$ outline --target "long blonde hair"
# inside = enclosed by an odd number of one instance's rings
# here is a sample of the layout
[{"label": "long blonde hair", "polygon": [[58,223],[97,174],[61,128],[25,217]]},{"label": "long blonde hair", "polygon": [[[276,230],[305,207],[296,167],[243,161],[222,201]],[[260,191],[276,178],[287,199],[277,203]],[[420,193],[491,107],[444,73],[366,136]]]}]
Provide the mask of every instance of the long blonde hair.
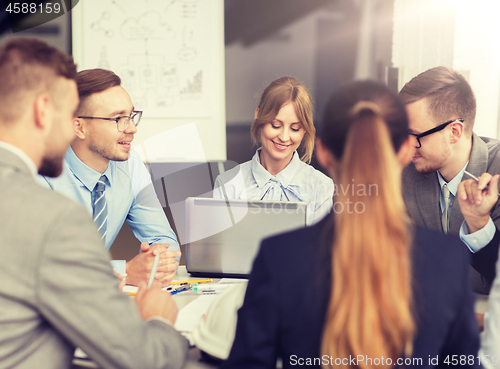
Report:
[{"label": "long blonde hair", "polygon": [[[321,351],[323,355],[341,359],[362,355],[366,360],[358,363],[360,368],[381,368],[395,366],[397,358],[411,355],[415,328],[412,306],[410,248],[412,237],[401,192],[401,169],[395,154],[408,134],[408,125],[403,106],[394,95],[383,86],[370,82],[358,82],[341,90],[331,98],[324,123],[322,139],[340,163],[336,183],[340,188],[334,204],[354,204],[354,209],[339,211],[334,208],[334,232],[332,256],[332,281],[330,299],[324,326]],[[344,191],[352,185],[355,190]],[[335,142],[340,143],[337,147],[331,147]],[[350,364],[337,366],[348,368]]]}]

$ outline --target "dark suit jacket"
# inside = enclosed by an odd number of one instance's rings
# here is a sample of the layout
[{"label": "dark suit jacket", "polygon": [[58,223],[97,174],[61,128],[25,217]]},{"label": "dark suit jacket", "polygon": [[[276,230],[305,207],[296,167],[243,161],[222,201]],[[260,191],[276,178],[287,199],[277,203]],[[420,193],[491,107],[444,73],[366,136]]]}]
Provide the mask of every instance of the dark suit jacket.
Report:
[{"label": "dark suit jacket", "polygon": [[61,195],[39,186],[20,157],[0,146],[0,368],[47,368],[54,369],[70,367],[75,345],[79,346],[102,368],[179,368],[183,365],[188,343],[173,327],[158,319],[143,322],[133,301],[118,290],[118,279],[113,275],[108,254],[93,222],[84,208]]},{"label": "dark suit jacket", "polygon": [[[417,172],[412,162],[403,170],[403,195],[410,217],[417,226],[442,232],[440,204],[439,204],[440,188],[437,173],[423,175]],[[500,174],[500,141],[488,138],[481,138],[473,133],[471,154],[466,170],[474,175],[479,176],[485,172],[493,174]],[[472,255],[472,265],[482,276],[483,280],[478,282],[474,287],[477,292],[487,293],[495,275],[495,265],[498,255],[499,239]],[[461,225],[464,220],[458,201],[453,202],[450,214],[450,234],[458,235]],[[498,230],[500,228],[500,207],[498,202],[493,209],[491,216]],[[465,174],[463,179],[470,179]]]},{"label": "dark suit jacket", "polygon": [[[327,217],[317,225],[265,240],[254,263],[243,306],[239,311],[235,341],[228,359],[221,368],[274,368],[278,357],[282,359],[284,368],[298,367],[302,360],[320,358],[320,346],[325,314],[330,294],[330,247],[332,236],[326,230],[333,228],[331,218]],[[421,363],[415,363],[414,368],[429,368],[429,356],[434,359],[438,355],[440,367],[449,368],[443,362],[448,355],[477,355],[479,344],[478,330],[473,309],[474,299],[468,276],[468,256],[465,249],[459,247],[460,240],[455,237],[424,229],[417,229],[414,243],[413,258],[414,292],[416,319],[418,330],[414,343],[414,358],[422,359]],[[472,367],[478,367],[476,359]]]}]

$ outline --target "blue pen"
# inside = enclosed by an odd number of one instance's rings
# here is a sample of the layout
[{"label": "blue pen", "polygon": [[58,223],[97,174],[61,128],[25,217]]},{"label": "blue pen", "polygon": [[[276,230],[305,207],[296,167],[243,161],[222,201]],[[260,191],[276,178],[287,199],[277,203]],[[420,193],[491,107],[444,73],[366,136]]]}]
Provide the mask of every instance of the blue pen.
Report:
[{"label": "blue pen", "polygon": [[191,288],[190,286],[186,286],[171,292],[171,295],[175,295],[176,294],[190,289]]}]

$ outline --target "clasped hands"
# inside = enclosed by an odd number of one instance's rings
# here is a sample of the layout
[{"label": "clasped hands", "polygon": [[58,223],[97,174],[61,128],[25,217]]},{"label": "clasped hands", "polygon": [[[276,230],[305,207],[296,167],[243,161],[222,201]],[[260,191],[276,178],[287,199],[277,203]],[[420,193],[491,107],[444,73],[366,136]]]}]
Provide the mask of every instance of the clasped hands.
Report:
[{"label": "clasped hands", "polygon": [[488,173],[484,173],[478,177],[479,181],[472,179],[465,180],[460,183],[458,187],[457,195],[461,211],[469,229],[469,233],[473,233],[483,228],[488,223],[490,216],[490,212],[498,200],[498,184],[500,175],[492,175]]},{"label": "clasped hands", "polygon": [[127,283],[138,286],[141,282],[147,282],[153,265],[154,259],[157,254],[160,254],[160,257],[157,271],[155,276],[155,280],[160,282],[162,287],[168,286],[175,276],[179,263],[174,259],[181,256],[181,252],[176,250],[168,250],[169,244],[155,244],[151,246],[147,243],[142,243],[140,249],[140,253],[127,263],[126,269],[127,271],[127,275],[126,279]]}]

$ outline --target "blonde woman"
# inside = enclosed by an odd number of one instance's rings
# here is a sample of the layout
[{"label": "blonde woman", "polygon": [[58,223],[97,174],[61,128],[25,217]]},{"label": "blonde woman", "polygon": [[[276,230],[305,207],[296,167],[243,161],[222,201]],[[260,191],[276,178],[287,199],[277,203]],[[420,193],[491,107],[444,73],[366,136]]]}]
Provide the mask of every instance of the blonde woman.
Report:
[{"label": "blonde woman", "polygon": [[[272,82],[264,91],[255,113],[255,119],[251,128],[252,140],[261,146],[256,152],[252,160],[237,166],[217,177],[214,190],[214,197],[219,198],[254,200],[299,201],[307,203],[307,223],[312,224],[324,217],[331,210],[333,193],[333,183],[331,179],[309,165],[313,152],[316,132],[313,122],[311,96],[304,85],[293,77],[282,77]],[[301,150],[303,154],[300,158],[297,150]]]},{"label": "blonde woman", "polygon": [[316,154],[319,160],[339,186],[332,213],[316,225],[265,240],[254,263],[243,306],[239,311],[235,341],[228,359],[222,368],[274,368],[279,357],[285,369],[301,366],[331,368],[389,368],[398,366],[423,368],[460,366],[479,367],[477,357],[479,338],[473,308],[474,299],[469,281],[467,251],[459,239],[429,230],[410,227],[401,192],[401,172],[413,154],[415,143],[409,135],[405,110],[398,97],[382,85],[366,81],[351,84],[334,93],[329,101]]}]

